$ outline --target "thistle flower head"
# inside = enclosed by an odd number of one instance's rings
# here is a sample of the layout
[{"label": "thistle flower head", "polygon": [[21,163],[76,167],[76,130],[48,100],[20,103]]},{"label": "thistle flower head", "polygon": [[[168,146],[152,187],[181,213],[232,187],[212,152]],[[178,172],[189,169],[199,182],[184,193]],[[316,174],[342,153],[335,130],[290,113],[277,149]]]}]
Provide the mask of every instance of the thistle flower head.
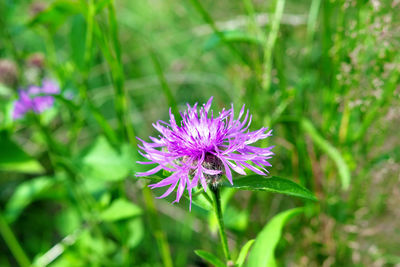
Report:
[{"label": "thistle flower head", "polygon": [[222,109],[216,116],[211,109],[212,97],[199,109],[197,103],[192,107],[187,103],[187,110],[180,114],[182,118],[180,125],[178,125],[170,109],[169,114],[170,118],[169,123],[160,120],[152,126],[161,134],[157,138],[150,137],[151,142],[147,142],[138,138],[142,144],[138,147],[143,151],[139,151],[148,161],[138,163],[145,164],[157,164],[157,166],[147,172],[137,173],[138,177],[152,175],[161,170],[172,172],[170,176],[155,184],[149,186],[153,188],[168,186],[166,192],[158,198],[166,198],[177,186],[176,200],[173,202],[179,202],[186,188],[191,202],[192,189],[200,185],[207,191],[207,184],[217,187],[224,174],[232,185],[232,170],[246,176],[245,168],[263,176],[267,174],[266,166],[271,166],[267,159],[272,157],[271,147],[261,148],[251,145],[259,140],[269,137],[272,131],[264,127],[256,131],[249,131],[251,117],[248,110],[245,115],[245,105],[241,109],[237,118],[235,118],[233,104],[229,110]]},{"label": "thistle flower head", "polygon": [[13,119],[15,120],[23,117],[27,112],[32,111],[36,113],[41,113],[46,110],[52,107],[54,103],[54,95],[59,94],[60,90],[57,84],[52,81],[48,80],[44,80],[41,87],[37,86],[31,86],[26,90],[19,90],[19,98],[14,102]]},{"label": "thistle flower head", "polygon": [[0,59],[0,83],[2,83],[8,86],[15,86],[13,85],[17,82],[18,74],[18,69],[15,62],[7,59]]}]

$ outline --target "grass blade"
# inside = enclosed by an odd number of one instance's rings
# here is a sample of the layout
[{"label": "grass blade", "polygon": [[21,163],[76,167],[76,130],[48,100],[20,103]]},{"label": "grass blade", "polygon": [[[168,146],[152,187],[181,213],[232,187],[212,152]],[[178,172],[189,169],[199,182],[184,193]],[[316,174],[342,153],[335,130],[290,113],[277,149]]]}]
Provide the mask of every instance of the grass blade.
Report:
[{"label": "grass blade", "polygon": [[219,259],[216,256],[209,252],[201,250],[195,250],[196,255],[197,255],[207,262],[211,264],[216,267],[226,267],[226,265]]},{"label": "grass blade", "polygon": [[154,51],[150,48],[150,55],[160,83],[164,94],[167,100],[168,106],[171,107],[172,111],[174,115],[179,115],[179,111],[177,107],[177,103],[169,86],[166,79],[162,68],[160,62],[157,57]]},{"label": "grass blade", "polygon": [[348,166],[338,149],[337,149],[321,136],[310,121],[304,118],[301,121],[301,126],[304,132],[308,133],[315,144],[332,159],[335,163],[338,169],[340,178],[341,178],[342,187],[345,191],[348,189],[350,184],[351,174]]},{"label": "grass blade", "polygon": [[191,1],[193,5],[202,16],[206,23],[208,23],[214,32],[219,38],[233,53],[235,55],[240,59],[243,63],[248,64],[247,60],[231,43],[227,41],[224,35],[217,27],[215,22],[204,8],[200,2],[199,0],[191,0]]},{"label": "grass blade", "polygon": [[268,92],[271,85],[272,58],[272,54],[275,43],[278,35],[280,24],[282,18],[285,2],[285,0],[277,0],[276,2],[274,14],[271,24],[270,31],[265,45],[264,52],[264,61],[263,84],[263,88]]}]

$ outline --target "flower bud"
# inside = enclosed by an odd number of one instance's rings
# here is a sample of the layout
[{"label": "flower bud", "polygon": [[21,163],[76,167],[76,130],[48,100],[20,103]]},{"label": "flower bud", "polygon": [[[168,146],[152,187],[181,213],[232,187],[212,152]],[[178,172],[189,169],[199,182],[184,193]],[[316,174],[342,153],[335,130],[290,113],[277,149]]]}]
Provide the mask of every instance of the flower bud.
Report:
[{"label": "flower bud", "polygon": [[14,61],[6,59],[0,59],[0,83],[2,83],[8,86],[12,87],[16,84],[18,76],[18,70],[16,65]]},{"label": "flower bud", "polygon": [[30,5],[29,10],[31,14],[33,17],[37,15],[41,12],[45,10],[47,6],[44,2],[37,1],[35,2],[34,2]]},{"label": "flower bud", "polygon": [[34,67],[39,69],[43,69],[45,62],[45,58],[43,53],[38,52],[30,55],[27,59],[27,63],[28,67]]}]

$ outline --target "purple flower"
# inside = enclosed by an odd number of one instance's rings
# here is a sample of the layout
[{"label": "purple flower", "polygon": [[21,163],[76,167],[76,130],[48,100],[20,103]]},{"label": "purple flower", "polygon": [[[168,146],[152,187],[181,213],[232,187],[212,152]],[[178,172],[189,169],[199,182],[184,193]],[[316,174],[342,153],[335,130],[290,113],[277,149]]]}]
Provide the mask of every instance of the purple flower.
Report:
[{"label": "purple flower", "polygon": [[158,198],[163,198],[167,196],[178,186],[175,202],[179,202],[186,187],[191,203],[192,189],[200,184],[206,192],[208,185],[217,186],[224,174],[232,185],[232,170],[246,176],[245,168],[264,176],[268,173],[264,166],[271,166],[267,159],[272,157],[271,147],[261,148],[250,145],[257,141],[272,136],[271,131],[264,127],[256,131],[248,131],[252,118],[247,109],[245,117],[240,121],[245,111],[244,104],[236,120],[232,104],[229,110],[223,109],[216,117],[211,109],[212,97],[198,111],[197,103],[192,107],[187,103],[187,110],[181,114],[182,119],[181,126],[177,125],[174,115],[169,110],[170,122],[159,121],[152,126],[161,134],[158,138],[150,137],[152,142],[146,142],[138,138],[142,143],[139,153],[149,160],[148,162],[137,162],[143,164],[157,164],[157,166],[149,171],[135,174],[138,176],[150,176],[161,170],[172,172],[170,176],[155,184],[150,185],[151,189],[160,187],[169,186],[165,193]]},{"label": "purple flower", "polygon": [[52,107],[54,103],[54,95],[60,93],[60,89],[56,83],[52,81],[48,80],[44,80],[41,87],[35,86],[31,86],[26,90],[19,90],[19,98],[14,102],[13,119],[15,120],[23,117],[27,112],[32,111],[36,113],[41,113],[46,110]]}]

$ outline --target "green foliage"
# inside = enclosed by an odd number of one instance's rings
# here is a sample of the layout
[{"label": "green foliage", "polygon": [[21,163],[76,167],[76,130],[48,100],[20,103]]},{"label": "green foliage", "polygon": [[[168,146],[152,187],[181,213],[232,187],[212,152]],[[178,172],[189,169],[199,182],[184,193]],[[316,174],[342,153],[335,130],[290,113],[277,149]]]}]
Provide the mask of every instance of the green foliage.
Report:
[{"label": "green foliage", "polygon": [[41,173],[45,170],[43,168],[37,160],[30,156],[11,139],[8,132],[4,131],[0,131],[0,170],[21,172],[32,173],[36,174]]},{"label": "green foliage", "polygon": [[245,261],[250,249],[255,241],[255,239],[252,239],[247,242],[246,243],[241,249],[238,257],[235,263],[238,267],[242,267]]},{"label": "green foliage", "polygon": [[138,246],[143,239],[145,234],[145,227],[144,227],[142,218],[138,217],[136,217],[129,221],[127,226],[128,230],[128,235],[127,244],[130,248],[134,248]]},{"label": "green foliage", "polygon": [[75,16],[72,19],[70,33],[70,39],[71,55],[72,59],[75,64],[79,69],[83,70],[84,68],[85,61],[84,60],[86,44],[84,38],[86,34],[86,25],[85,18],[81,15],[80,14]]},{"label": "green foliage", "polygon": [[293,216],[302,212],[304,209],[298,208],[283,212],[277,215],[271,219],[257,236],[255,240],[254,244],[249,254],[247,266],[252,267],[260,267],[264,266],[269,267],[277,266],[274,254],[275,249],[280,239],[282,234],[282,230],[286,222]]},{"label": "green foliage", "polygon": [[[236,43],[246,43],[254,45],[262,45],[262,42],[255,37],[248,34],[247,33],[235,30],[231,30],[233,31],[227,31],[221,32],[223,39],[225,42]],[[209,38],[204,45],[204,49],[207,50],[205,51],[214,49],[217,45],[220,45],[222,41],[220,36],[214,33]]]},{"label": "green foliage", "polygon": [[268,178],[258,175],[249,175],[234,181],[233,185],[226,184],[225,186],[242,190],[265,191],[277,193],[285,194],[302,198],[309,200],[317,200],[313,194],[310,191],[303,187],[290,180],[274,176]]},{"label": "green foliage", "polygon": [[195,250],[195,253],[204,260],[209,263],[216,267],[226,267],[226,265],[217,257],[213,254],[209,252],[202,250]]},{"label": "green foliage", "polygon": [[50,190],[57,181],[55,177],[50,177],[45,176],[39,177],[26,181],[18,185],[18,186],[8,202],[5,209],[5,216],[7,221],[11,222],[15,221],[27,206],[35,200],[39,198],[44,192]]},{"label": "green foliage", "polygon": [[140,215],[142,212],[141,208],[134,204],[124,199],[116,199],[118,200],[114,200],[110,206],[100,214],[100,218],[105,221],[117,221],[127,219],[136,216]]},{"label": "green foliage", "polygon": [[73,15],[78,14],[81,10],[79,2],[71,0],[56,0],[48,7],[44,10],[38,13],[30,22],[30,26],[43,25],[47,27],[52,31],[54,31],[64,23],[67,18]]},{"label": "green foliage", "polygon": [[[95,0],[13,1],[0,1],[0,223],[0,266],[30,266],[30,261],[39,266],[198,266],[203,259],[208,265],[227,266],[253,266],[263,261],[264,266],[348,266],[399,265],[399,227],[397,210],[400,145],[398,134],[400,98],[398,92],[400,67],[398,28],[400,17],[398,1],[301,1],[285,0],[263,1],[165,1]],[[265,127],[273,129],[274,136],[253,145],[260,147],[274,146],[269,178],[251,174],[245,177],[235,176],[233,186],[224,179],[220,193],[221,209],[231,260],[221,261],[227,249],[222,249],[217,231],[221,224],[215,215],[211,190],[204,193],[201,187],[193,188],[192,210],[188,212],[189,198],[187,191],[179,203],[174,203],[176,188],[166,200],[155,199],[165,192],[165,188],[150,190],[147,186],[171,175],[168,171],[140,179],[134,175],[156,166],[136,163],[145,160],[137,151],[137,136],[146,141],[160,134],[151,125],[158,120],[168,121],[169,106],[179,125],[179,112],[186,104],[203,103],[213,95],[214,114],[232,103],[237,113],[244,103],[252,115],[250,131]],[[59,83],[62,93],[56,96],[53,108],[39,115],[12,120],[13,108],[18,89],[42,82],[46,77]],[[296,223],[283,228],[287,221],[302,210],[285,210],[304,205],[305,215]],[[16,82],[2,82],[10,78]]]},{"label": "green foliage", "polygon": [[310,121],[306,119],[302,119],[301,124],[303,130],[308,133],[317,146],[327,154],[330,156],[337,166],[342,184],[343,189],[347,189],[350,185],[350,171],[348,166],[346,162],[338,150],[333,146],[319,134]]},{"label": "green foliage", "polygon": [[119,150],[115,149],[106,139],[105,137],[98,137],[77,160],[77,165],[82,176],[88,179],[97,179],[107,181],[119,181],[125,178],[129,173],[133,171],[132,169],[135,159],[133,150],[130,145],[122,145]]}]

